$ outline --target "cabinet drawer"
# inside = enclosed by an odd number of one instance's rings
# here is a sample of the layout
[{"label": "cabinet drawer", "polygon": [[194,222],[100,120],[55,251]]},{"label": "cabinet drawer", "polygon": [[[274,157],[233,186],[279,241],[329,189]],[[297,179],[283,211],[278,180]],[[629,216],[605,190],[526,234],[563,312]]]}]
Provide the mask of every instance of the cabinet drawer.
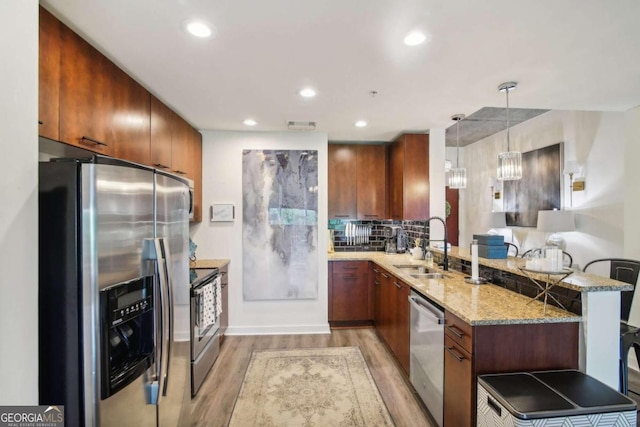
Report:
[{"label": "cabinet drawer", "polygon": [[473,354],[473,341],[472,326],[451,313],[445,310],[445,334],[451,338],[451,340],[461,346],[469,353]]},{"label": "cabinet drawer", "polygon": [[332,261],[332,271],[334,275],[345,276],[351,276],[366,277],[368,273],[368,261]]}]

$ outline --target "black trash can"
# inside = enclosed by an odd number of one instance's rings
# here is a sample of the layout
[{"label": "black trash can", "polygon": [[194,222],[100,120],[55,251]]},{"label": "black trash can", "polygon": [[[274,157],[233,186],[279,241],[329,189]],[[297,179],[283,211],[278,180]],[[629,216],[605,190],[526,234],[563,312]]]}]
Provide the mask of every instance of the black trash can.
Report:
[{"label": "black trash can", "polygon": [[482,427],[505,426],[527,427],[540,426],[550,427],[555,426],[636,426],[637,419],[636,404],[626,396],[595,379],[576,370],[560,370],[523,373],[486,374],[478,377],[477,410],[477,425]]}]

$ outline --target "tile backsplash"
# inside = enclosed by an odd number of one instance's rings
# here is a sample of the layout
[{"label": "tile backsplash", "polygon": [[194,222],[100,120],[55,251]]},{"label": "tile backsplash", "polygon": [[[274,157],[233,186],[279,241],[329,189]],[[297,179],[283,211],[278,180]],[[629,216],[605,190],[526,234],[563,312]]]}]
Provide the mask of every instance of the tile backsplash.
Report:
[{"label": "tile backsplash", "polygon": [[[377,220],[353,220],[331,219],[328,222],[328,228],[333,231],[334,241],[334,251],[384,251],[386,239],[383,235],[384,226],[391,225],[399,225],[406,231],[408,239],[408,247],[412,248],[417,237],[428,239],[428,224],[425,231],[424,221]],[[348,224],[356,226],[356,229],[364,230],[368,236],[364,239],[348,239],[345,235],[345,229]]]}]

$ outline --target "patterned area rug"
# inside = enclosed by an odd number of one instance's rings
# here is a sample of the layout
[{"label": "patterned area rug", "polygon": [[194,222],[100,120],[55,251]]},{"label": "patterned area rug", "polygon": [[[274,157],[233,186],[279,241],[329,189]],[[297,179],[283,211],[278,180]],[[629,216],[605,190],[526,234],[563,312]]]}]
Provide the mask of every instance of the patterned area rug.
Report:
[{"label": "patterned area rug", "polygon": [[233,411],[229,426],[234,427],[260,426],[265,427],[276,426],[315,427],[338,426],[390,426],[394,425],[358,347],[337,347],[332,348],[254,351]]}]

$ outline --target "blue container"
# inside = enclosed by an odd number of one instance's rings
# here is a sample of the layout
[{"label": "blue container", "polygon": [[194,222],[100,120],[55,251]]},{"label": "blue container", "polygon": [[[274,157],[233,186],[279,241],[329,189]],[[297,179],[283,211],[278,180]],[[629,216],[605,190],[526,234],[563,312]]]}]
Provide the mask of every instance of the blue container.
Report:
[{"label": "blue container", "polygon": [[496,246],[504,246],[504,236],[500,235],[480,234],[473,234],[473,240],[477,240],[479,245]]},{"label": "blue container", "polygon": [[480,257],[492,259],[503,259],[507,258],[507,252],[508,248],[503,244],[499,246],[479,245],[478,246],[478,256]]},{"label": "blue container", "polygon": [[497,234],[473,234],[473,240],[477,240],[479,245],[494,246],[504,246],[504,236]]}]

